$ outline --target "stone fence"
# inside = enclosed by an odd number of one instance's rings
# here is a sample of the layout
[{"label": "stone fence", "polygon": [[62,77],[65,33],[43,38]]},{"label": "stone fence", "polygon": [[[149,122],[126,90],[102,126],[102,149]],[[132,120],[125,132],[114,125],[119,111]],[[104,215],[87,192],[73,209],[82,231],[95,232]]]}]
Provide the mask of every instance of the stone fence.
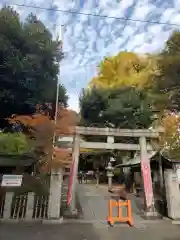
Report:
[{"label": "stone fence", "polygon": [[[55,219],[60,219],[61,215],[61,201],[62,189],[63,173],[61,169],[60,171],[53,173],[45,178],[41,178],[36,176],[23,176],[24,181],[21,187],[17,187],[11,188],[0,187],[0,220],[32,220]],[[37,191],[33,191],[34,188]]]}]

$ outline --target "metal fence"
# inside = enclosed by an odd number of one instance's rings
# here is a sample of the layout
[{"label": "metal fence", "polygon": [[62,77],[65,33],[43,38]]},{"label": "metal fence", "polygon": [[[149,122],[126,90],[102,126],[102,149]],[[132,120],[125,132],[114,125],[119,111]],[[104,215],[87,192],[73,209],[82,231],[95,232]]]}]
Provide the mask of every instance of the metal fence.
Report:
[{"label": "metal fence", "polygon": [[48,196],[36,195],[35,194],[34,200],[33,213],[32,218],[35,219],[44,219],[48,218]]},{"label": "metal fence", "polygon": [[14,193],[12,199],[10,215],[11,220],[12,219],[24,219],[26,214],[27,203],[28,197],[28,193],[20,194],[18,194]]}]

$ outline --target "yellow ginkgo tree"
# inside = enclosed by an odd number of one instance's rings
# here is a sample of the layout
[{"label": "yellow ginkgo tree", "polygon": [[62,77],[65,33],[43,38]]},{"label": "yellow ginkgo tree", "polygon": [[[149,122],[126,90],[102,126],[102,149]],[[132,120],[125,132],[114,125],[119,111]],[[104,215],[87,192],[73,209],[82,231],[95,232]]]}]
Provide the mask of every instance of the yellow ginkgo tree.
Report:
[{"label": "yellow ginkgo tree", "polygon": [[89,83],[89,87],[106,88],[114,88],[125,87],[136,86],[140,88],[141,88],[148,84],[149,82],[149,77],[151,73],[155,71],[156,65],[155,57],[149,56],[148,55],[140,56],[134,53],[130,52],[121,52],[117,55],[112,57],[106,57],[99,65],[98,71],[98,75],[93,78]]}]

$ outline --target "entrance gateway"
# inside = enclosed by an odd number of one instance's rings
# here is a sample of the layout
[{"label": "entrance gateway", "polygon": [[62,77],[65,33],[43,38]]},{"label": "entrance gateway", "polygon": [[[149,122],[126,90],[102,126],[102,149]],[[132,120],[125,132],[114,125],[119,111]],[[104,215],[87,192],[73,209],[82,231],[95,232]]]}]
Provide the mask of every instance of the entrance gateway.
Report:
[{"label": "entrance gateway", "polygon": [[[74,130],[73,149],[72,155],[71,176],[70,185],[71,185],[69,193],[70,194],[69,199],[69,203],[71,212],[76,211],[76,189],[78,168],[79,160],[80,148],[92,149],[96,149],[129,150],[140,151],[141,165],[141,170],[143,178],[144,189],[145,201],[145,216],[149,217],[153,216],[157,216],[157,213],[155,209],[151,175],[150,162],[148,158],[147,151],[153,150],[152,146],[147,143],[147,139],[158,139],[161,133],[163,133],[163,129],[135,129],[137,130],[131,129],[120,129],[104,128],[82,127],[76,127]],[[85,136],[89,135],[94,136],[107,136],[107,142],[80,142],[80,137],[81,135]],[[139,144],[125,143],[114,143],[115,137],[126,137],[139,138]]]}]

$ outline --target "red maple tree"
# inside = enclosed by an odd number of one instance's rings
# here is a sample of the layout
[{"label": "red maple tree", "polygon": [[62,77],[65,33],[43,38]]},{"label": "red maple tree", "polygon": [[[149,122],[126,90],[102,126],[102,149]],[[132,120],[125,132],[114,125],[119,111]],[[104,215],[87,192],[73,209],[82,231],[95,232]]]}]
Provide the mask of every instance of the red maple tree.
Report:
[{"label": "red maple tree", "polygon": [[58,107],[58,112],[56,125],[52,118],[52,114],[47,111],[43,111],[39,105],[37,105],[37,111],[35,114],[27,116],[28,115],[13,115],[10,119],[9,117],[9,122],[12,124],[16,123],[22,125],[25,133],[27,134],[28,138],[32,140],[32,147],[39,158],[38,162],[41,166],[41,170],[48,171],[52,168],[65,167],[69,166],[71,162],[71,152],[66,149],[53,148],[53,136],[55,132],[56,140],[60,136],[68,135],[72,135],[72,128],[79,122],[79,118],[77,113],[71,110],[64,108],[61,106]]}]

